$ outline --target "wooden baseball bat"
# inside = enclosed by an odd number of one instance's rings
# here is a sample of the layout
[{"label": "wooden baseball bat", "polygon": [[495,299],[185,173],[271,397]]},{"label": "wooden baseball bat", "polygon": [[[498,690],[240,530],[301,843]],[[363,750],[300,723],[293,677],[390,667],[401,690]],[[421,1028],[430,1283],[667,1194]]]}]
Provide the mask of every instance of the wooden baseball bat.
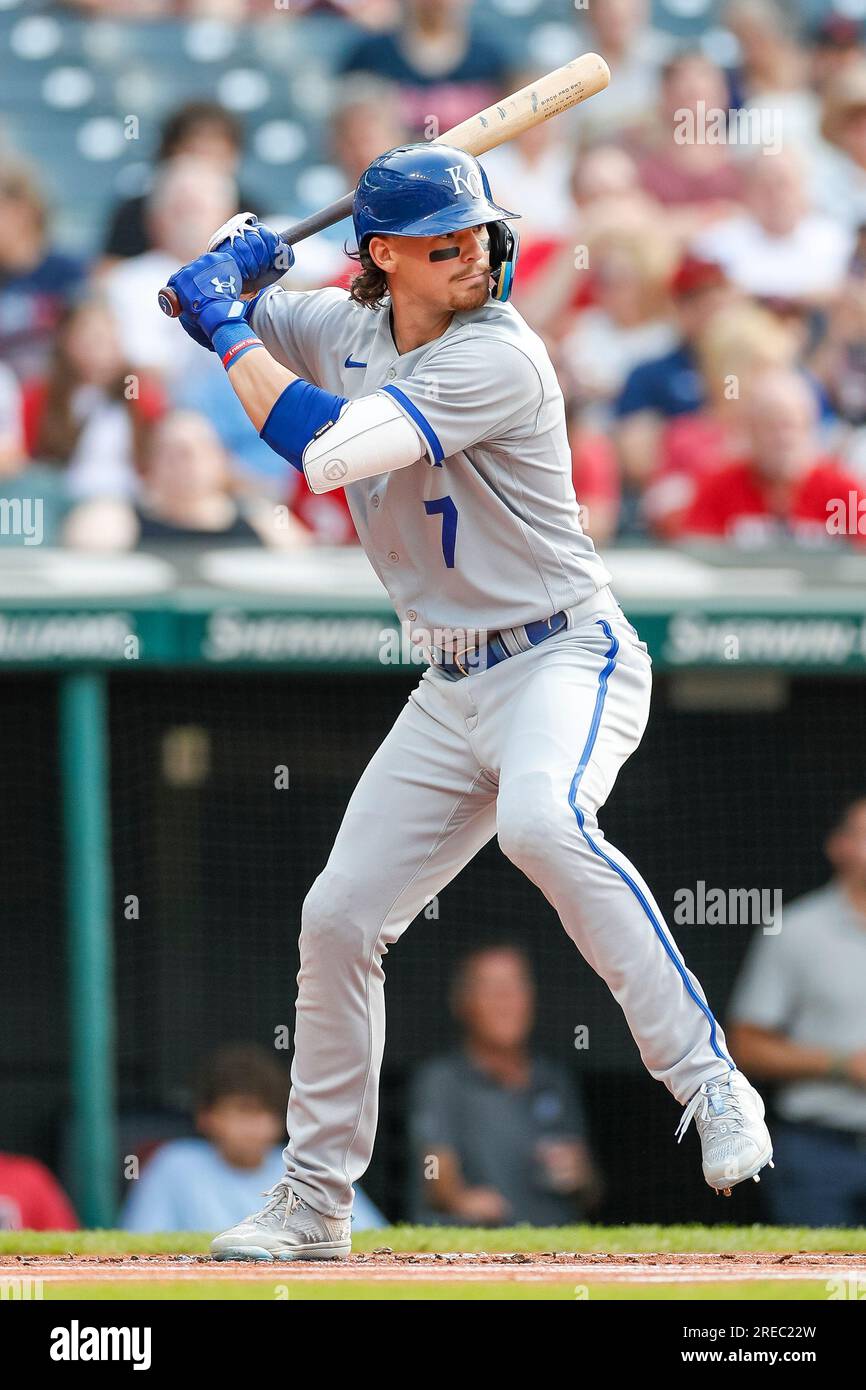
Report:
[{"label": "wooden baseball bat", "polygon": [[[598,54],[588,53],[574,59],[455,126],[431,142],[452,145],[476,157],[519,135],[528,129],[582,102],[607,87],[610,80],[608,64]],[[353,191],[282,232],[281,239],[291,246],[351,215],[354,195]],[[160,308],[171,317],[178,317],[180,306],[173,289],[163,288],[159,294]],[[285,271],[274,271],[270,275],[244,287],[246,291],[260,288],[281,278]]]}]

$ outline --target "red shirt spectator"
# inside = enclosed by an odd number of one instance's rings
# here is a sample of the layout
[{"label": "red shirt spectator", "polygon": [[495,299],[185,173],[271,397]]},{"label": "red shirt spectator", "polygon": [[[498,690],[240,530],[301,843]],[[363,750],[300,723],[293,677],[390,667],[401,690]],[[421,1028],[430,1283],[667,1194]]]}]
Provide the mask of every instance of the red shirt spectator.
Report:
[{"label": "red shirt spectator", "polygon": [[[728,539],[769,539],[780,531],[807,539],[843,533],[855,540],[866,541],[866,493],[856,478],[849,474],[833,458],[821,457],[803,475],[786,485],[761,476],[750,461],[740,461],[703,480],[684,523],[684,532]],[[830,521],[841,514],[843,518],[842,526]],[[862,519],[862,534],[857,528]]]},{"label": "red shirt spectator", "polygon": [[326,545],[340,545],[357,543],[357,535],[348,505],[344,489],[340,488],[323,494],[313,494],[307,486],[305,480],[297,472],[290,482],[290,493],[287,500],[292,512],[311,532],[317,544]]},{"label": "red shirt spectator", "polygon": [[621,502],[621,485],[617,456],[614,446],[606,435],[585,430],[578,424],[573,424],[569,435],[572,454],[572,473],[574,486],[581,513],[581,525],[597,545],[604,544],[616,532]]},{"label": "red shirt spectator", "polygon": [[79,1224],[71,1204],[57,1181],[44,1165],[29,1157],[0,1153],[0,1230],[77,1230]]}]

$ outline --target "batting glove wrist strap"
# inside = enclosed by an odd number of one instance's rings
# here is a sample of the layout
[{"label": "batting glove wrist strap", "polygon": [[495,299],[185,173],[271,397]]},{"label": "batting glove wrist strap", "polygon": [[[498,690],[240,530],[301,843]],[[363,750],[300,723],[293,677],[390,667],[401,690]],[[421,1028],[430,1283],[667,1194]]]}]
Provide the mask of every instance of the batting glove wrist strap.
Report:
[{"label": "batting glove wrist strap", "polygon": [[227,371],[251,349],[263,346],[261,340],[251,329],[243,316],[239,315],[234,320],[220,322],[213,331],[211,340],[213,347]]}]

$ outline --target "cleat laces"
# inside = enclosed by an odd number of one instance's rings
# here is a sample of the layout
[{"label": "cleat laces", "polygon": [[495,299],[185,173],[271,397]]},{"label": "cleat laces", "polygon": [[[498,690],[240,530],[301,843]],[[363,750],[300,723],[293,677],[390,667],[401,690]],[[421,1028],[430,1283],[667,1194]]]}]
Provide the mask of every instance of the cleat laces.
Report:
[{"label": "cleat laces", "polygon": [[[741,1132],[745,1123],[740,1100],[728,1083],[710,1081],[702,1084],[685,1108],[676,1131],[677,1143],[681,1142],[693,1118],[704,1136],[713,1141]],[[727,1094],[721,1094],[723,1084],[727,1086]]]}]

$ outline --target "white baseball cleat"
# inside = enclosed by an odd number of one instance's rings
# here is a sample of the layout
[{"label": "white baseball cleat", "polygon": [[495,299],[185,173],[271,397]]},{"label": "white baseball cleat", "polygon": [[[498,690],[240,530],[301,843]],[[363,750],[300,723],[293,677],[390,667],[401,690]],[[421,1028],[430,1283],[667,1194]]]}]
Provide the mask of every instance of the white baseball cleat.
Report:
[{"label": "white baseball cleat", "polygon": [[729,1196],[731,1187],[750,1178],[759,1182],[759,1172],[767,1164],[772,1167],[772,1141],[764,1120],[765,1108],[761,1097],[741,1071],[733,1070],[703,1083],[685,1107],[676,1134],[680,1143],[693,1117],[701,1140],[703,1156],[702,1168],[706,1182],[717,1192]]},{"label": "white baseball cleat", "polygon": [[217,1260],[334,1260],[347,1258],[351,1250],[351,1218],[333,1218],[324,1216],[310,1207],[295,1193],[286,1180],[281,1180],[266,1194],[271,1199],[260,1212],[250,1215],[237,1225],[216,1237],[211,1244],[211,1254]]}]

